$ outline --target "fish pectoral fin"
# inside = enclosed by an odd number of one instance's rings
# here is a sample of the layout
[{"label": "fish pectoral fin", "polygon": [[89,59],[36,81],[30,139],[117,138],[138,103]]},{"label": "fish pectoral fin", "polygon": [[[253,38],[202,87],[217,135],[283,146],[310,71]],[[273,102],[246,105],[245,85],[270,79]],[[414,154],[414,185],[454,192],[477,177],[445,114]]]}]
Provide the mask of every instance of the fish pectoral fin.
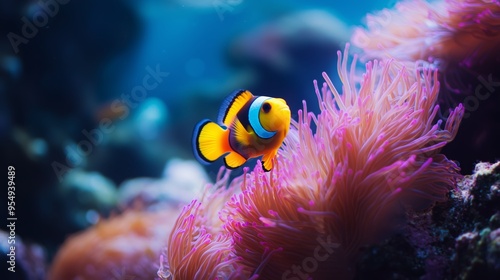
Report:
[{"label": "fish pectoral fin", "polygon": [[236,152],[232,151],[234,152],[230,152],[224,159],[225,164],[227,168],[232,169],[238,168],[246,162],[246,159],[242,156]]},{"label": "fish pectoral fin", "polygon": [[239,120],[236,120],[233,125],[232,127],[236,141],[243,146],[248,146],[249,144],[249,135],[248,131],[247,131]]},{"label": "fish pectoral fin", "polygon": [[277,150],[275,150],[267,154],[265,154],[262,158],[262,166],[264,170],[264,171],[268,172],[269,171],[273,168],[273,164],[277,153]]}]

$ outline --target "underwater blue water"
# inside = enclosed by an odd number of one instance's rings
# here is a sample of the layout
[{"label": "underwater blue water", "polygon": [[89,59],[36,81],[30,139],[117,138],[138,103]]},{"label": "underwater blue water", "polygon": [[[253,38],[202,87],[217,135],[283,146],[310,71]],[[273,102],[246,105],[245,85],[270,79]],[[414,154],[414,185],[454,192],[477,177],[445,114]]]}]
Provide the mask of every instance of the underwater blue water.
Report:
[{"label": "underwater blue water", "polygon": [[[45,21],[40,3],[47,0],[6,0],[0,2],[0,166],[15,166],[18,189],[16,200],[19,223],[15,233],[26,240],[41,245],[35,248],[47,265],[67,237],[96,223],[99,217],[130,207],[137,198],[146,205],[162,202],[185,204],[200,193],[206,181],[214,180],[223,163],[220,159],[211,165],[199,166],[192,151],[192,130],[201,119],[216,120],[221,101],[234,90],[242,88],[250,90],[253,94],[284,98],[290,107],[292,119],[296,119],[305,99],[309,111],[318,112],[313,80],[323,83],[322,72],[326,70],[336,87],[341,86],[337,76],[337,51],[343,49],[355,26],[363,25],[367,13],[393,7],[397,0],[359,0],[343,1],[321,0],[300,1],[280,0],[269,1],[241,0],[67,0]],[[472,118],[462,122],[457,139],[442,150],[443,154],[462,164],[462,174],[470,174],[477,159],[498,160],[495,139],[499,139],[497,114],[494,107],[499,98],[493,93],[491,98],[478,101]],[[497,82],[483,83],[493,75],[485,72],[477,80],[474,73],[467,77],[491,87]],[[28,36],[24,34],[27,21],[38,21],[40,26]],[[9,38],[13,33],[26,37],[16,47]],[[240,168],[233,171],[232,176],[239,176],[244,171]],[[481,155],[472,149],[473,144],[481,149]],[[255,166],[255,159],[251,159],[245,166]],[[482,150],[482,142],[491,145]]]},{"label": "underwater blue water", "polygon": [[[224,81],[227,76],[231,76],[231,70],[224,55],[224,50],[233,38],[258,26],[274,20],[283,15],[308,9],[321,9],[332,13],[349,25],[359,25],[367,12],[377,10],[391,5],[396,1],[325,1],[321,0],[311,1],[250,1],[246,0],[226,1],[160,1],[152,0],[146,1],[134,2],[143,24],[143,34],[132,53],[127,53],[128,66],[117,89],[124,90],[131,88],[142,75],[145,66],[159,64],[172,73],[171,80],[161,85],[154,93],[167,100],[174,99],[206,80]],[[231,7],[221,6],[219,15],[217,2],[226,3]],[[321,73],[316,73],[319,78]],[[197,5],[191,3],[203,3]]]}]

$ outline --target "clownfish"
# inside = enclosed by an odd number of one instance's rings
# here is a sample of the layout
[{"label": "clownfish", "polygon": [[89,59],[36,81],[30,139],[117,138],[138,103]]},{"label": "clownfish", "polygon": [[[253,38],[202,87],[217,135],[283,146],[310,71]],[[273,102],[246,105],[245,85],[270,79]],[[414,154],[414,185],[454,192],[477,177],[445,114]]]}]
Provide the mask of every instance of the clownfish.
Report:
[{"label": "clownfish", "polygon": [[247,90],[237,90],[225,99],[220,108],[218,118],[218,124],[207,119],[201,121],[196,125],[193,135],[193,148],[196,158],[203,163],[213,162],[224,155],[225,166],[230,169],[238,168],[251,158],[262,156],[262,166],[265,171],[270,171],[273,167],[273,162],[278,150],[289,130],[291,118],[290,108],[284,99],[264,96],[255,96]]}]

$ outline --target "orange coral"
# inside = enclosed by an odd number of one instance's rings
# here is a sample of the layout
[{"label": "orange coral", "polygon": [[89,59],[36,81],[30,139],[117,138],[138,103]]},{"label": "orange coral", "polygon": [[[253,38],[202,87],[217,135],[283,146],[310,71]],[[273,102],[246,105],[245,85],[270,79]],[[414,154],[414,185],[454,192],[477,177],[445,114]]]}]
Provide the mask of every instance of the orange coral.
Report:
[{"label": "orange coral", "polygon": [[154,279],[158,268],[156,264],[162,247],[166,242],[166,238],[179,212],[178,210],[165,210],[155,213],[130,210],[118,216],[100,222],[91,228],[68,239],[58,252],[51,267],[48,279],[58,280],[73,279],[108,279],[112,280],[137,279]]}]

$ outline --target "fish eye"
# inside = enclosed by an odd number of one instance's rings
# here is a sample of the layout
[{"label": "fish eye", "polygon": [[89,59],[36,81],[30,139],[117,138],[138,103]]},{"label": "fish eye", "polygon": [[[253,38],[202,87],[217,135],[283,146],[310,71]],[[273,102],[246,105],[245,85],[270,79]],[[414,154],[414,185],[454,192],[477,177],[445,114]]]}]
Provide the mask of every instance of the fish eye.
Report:
[{"label": "fish eye", "polygon": [[270,104],[266,102],[266,103],[263,104],[262,108],[264,112],[264,113],[268,113],[271,109],[271,105]]}]

